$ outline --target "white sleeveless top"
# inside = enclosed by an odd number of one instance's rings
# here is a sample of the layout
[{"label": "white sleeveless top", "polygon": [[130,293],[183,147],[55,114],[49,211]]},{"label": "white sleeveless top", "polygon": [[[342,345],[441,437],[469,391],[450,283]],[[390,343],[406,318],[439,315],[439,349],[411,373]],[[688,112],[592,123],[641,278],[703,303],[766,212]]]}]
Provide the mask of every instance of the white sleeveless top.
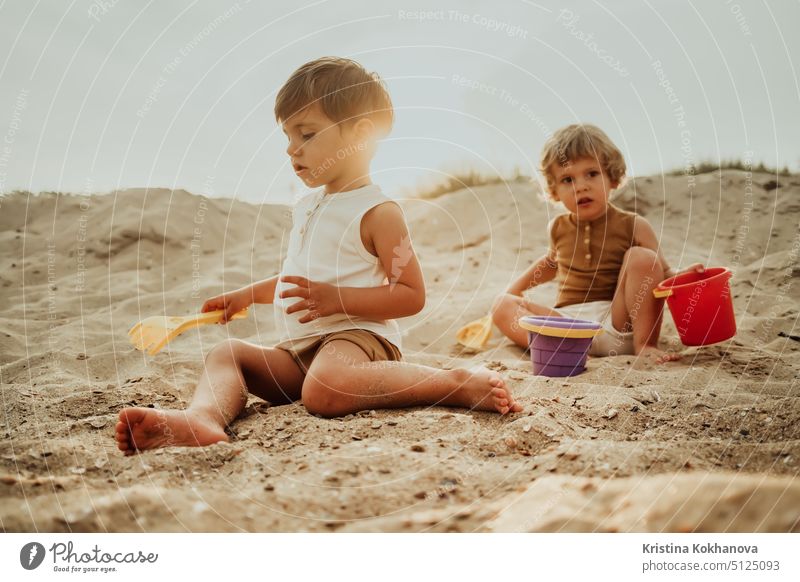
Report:
[{"label": "white sleeveless top", "polygon": [[[387,275],[378,259],[364,247],[360,234],[361,221],[365,213],[375,206],[392,200],[383,194],[377,185],[369,185],[355,190],[326,195],[321,190],[300,199],[293,208],[293,223],[289,238],[287,253],[279,276],[300,276],[312,281],[322,282],[344,287],[378,287],[387,284]],[[286,307],[304,299],[298,297],[280,298],[280,293],[296,286],[279,280],[274,295],[274,312],[276,325],[280,334],[280,346],[299,350],[321,335],[352,329],[369,330],[383,337],[401,349],[400,328],[394,320],[374,320],[341,313],[319,318],[308,323],[299,323],[299,319],[309,312],[303,311],[286,314]]]}]

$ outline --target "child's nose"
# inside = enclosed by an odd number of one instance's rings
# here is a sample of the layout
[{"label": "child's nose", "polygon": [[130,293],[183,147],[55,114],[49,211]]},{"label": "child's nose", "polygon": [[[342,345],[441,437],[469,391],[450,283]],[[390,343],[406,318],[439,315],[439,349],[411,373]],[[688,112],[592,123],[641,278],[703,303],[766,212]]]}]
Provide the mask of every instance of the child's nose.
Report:
[{"label": "child's nose", "polygon": [[286,152],[290,157],[294,156],[298,153],[301,146],[296,144],[291,141],[290,141],[287,147]]}]

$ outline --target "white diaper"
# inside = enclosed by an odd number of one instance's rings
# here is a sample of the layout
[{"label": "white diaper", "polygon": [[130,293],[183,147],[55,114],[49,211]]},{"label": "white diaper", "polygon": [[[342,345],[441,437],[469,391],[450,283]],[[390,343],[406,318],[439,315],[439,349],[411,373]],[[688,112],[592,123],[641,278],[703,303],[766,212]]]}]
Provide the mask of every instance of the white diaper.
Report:
[{"label": "white diaper", "polygon": [[563,317],[593,321],[600,323],[604,331],[594,338],[588,355],[599,357],[606,356],[634,354],[633,332],[623,333],[614,328],[611,319],[611,301],[595,301],[591,302],[569,305],[555,309]]}]

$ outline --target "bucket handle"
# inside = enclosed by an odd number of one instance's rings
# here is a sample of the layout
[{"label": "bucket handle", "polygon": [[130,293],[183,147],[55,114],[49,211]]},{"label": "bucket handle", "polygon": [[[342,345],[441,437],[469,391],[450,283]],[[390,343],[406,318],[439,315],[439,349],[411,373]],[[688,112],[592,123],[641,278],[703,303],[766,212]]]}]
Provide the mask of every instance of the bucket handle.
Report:
[{"label": "bucket handle", "polygon": [[653,291],[654,297],[660,299],[668,297],[673,294],[673,290],[670,288],[662,288],[656,287]]}]

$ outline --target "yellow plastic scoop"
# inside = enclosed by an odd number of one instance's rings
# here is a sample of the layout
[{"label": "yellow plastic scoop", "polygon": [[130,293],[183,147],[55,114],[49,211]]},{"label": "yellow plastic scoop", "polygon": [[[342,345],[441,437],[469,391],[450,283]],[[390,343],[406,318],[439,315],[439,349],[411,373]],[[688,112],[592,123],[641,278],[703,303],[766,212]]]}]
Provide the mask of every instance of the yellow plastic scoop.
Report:
[{"label": "yellow plastic scoop", "polygon": [[[219,323],[224,314],[224,310],[214,310],[209,312],[186,316],[152,316],[141,321],[131,328],[128,333],[131,343],[137,350],[146,351],[151,355],[155,355],[170,341],[186,331],[202,325]],[[248,309],[246,308],[230,317],[230,320],[247,318]]]},{"label": "yellow plastic scoop", "polygon": [[481,350],[492,336],[492,321],[491,314],[487,314],[486,316],[465,325],[457,332],[456,336],[459,343],[471,349],[477,350]]}]

